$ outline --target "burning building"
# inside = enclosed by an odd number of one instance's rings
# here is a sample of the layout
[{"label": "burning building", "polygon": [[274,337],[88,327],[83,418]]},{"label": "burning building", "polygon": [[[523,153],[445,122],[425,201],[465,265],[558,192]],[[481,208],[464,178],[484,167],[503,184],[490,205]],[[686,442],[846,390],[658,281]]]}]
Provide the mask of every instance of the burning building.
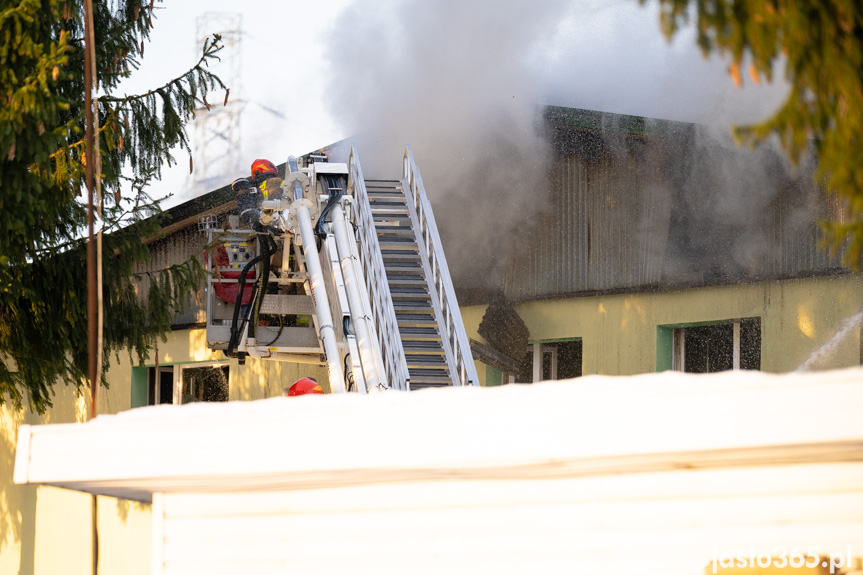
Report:
[{"label": "burning building", "polygon": [[[819,245],[819,220],[842,218],[838,201],[813,184],[812,165],[791,166],[780,150],[768,143],[755,150],[740,149],[728,135],[700,125],[550,106],[544,111],[543,124],[550,152],[543,207],[528,220],[508,248],[495,280],[480,286],[456,271],[466,324],[476,329],[475,356],[483,358],[486,386],[508,381],[536,381],[593,373],[626,375],[671,369],[695,372],[752,369],[778,372],[795,370],[828,341],[831,347],[813,367],[841,367],[861,364],[859,326],[845,330],[843,341],[830,341],[863,304],[863,284]],[[503,299],[522,320],[529,334],[519,352],[494,343],[495,333],[508,327],[495,321]]]}]

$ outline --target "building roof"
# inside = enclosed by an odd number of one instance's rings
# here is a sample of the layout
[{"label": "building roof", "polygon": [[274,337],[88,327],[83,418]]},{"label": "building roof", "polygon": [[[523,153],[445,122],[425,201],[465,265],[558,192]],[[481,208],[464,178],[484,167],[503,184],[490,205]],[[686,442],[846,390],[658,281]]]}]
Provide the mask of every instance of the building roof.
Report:
[{"label": "building roof", "polygon": [[450,388],[409,393],[353,394],[268,399],[251,402],[206,403],[147,407],[96,418],[88,423],[20,427],[14,477],[16,483],[48,485],[148,502],[153,493],[180,493],[288,490],[412,481],[496,479],[549,479],[704,467],[753,466],[781,463],[859,460],[863,438],[861,369],[839,371],[777,375],[740,371],[701,375],[667,372],[628,377],[586,376],[577,380],[485,388]]},{"label": "building roof", "polygon": [[599,111],[557,106],[546,106],[544,110],[544,118],[547,123],[582,130],[598,132],[606,132],[610,130],[629,135],[657,137],[694,126],[692,123]]}]

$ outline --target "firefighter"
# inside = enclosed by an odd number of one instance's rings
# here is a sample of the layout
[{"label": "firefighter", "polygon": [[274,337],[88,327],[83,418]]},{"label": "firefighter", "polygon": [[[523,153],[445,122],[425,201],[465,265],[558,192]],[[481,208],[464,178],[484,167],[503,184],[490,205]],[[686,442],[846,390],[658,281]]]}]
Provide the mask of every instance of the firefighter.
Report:
[{"label": "firefighter", "polygon": [[278,177],[278,171],[273,163],[265,159],[256,159],[251,166],[251,176],[247,178],[239,178],[232,183],[232,189],[235,193],[240,214],[241,222],[252,228],[260,219],[260,202],[267,200],[278,199],[282,197],[281,190],[282,179]]},{"label": "firefighter", "polygon": [[259,191],[262,200],[269,200],[281,198],[281,189],[282,179],[278,177],[278,172],[274,164],[268,160],[264,159],[256,159],[251,166],[251,184]]},{"label": "firefighter", "polygon": [[257,190],[247,178],[241,178],[232,182],[232,189],[236,194],[236,198],[241,222],[247,227],[252,228],[258,222],[260,215],[258,204],[259,200]]},{"label": "firefighter", "polygon": [[286,394],[288,397],[311,394],[324,394],[321,387],[314,378],[308,377],[303,377],[297,381],[286,390]]}]

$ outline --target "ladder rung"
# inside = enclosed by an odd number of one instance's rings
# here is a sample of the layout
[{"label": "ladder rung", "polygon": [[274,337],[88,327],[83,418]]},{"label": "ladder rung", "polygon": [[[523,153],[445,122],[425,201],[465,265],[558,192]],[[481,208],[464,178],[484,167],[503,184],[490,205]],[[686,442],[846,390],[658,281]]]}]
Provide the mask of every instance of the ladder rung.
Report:
[{"label": "ladder rung", "polygon": [[392,275],[388,275],[388,283],[392,292],[392,287],[420,287],[427,288],[427,283],[424,277],[417,275],[404,275],[394,274]]},{"label": "ladder rung", "polygon": [[387,214],[379,216],[373,213],[373,219],[376,230],[386,230],[393,227],[404,227],[412,229],[410,220],[407,215],[391,214]]},{"label": "ladder rung", "polygon": [[410,297],[413,295],[418,298],[427,298],[429,294],[426,283],[423,279],[399,281],[399,277],[395,277],[391,283],[390,281],[390,291],[391,295],[397,295],[402,298]]},{"label": "ladder rung", "polygon": [[432,314],[432,309],[429,300],[399,300],[393,300],[393,305],[394,309],[397,314],[411,312]]},{"label": "ladder rung", "polygon": [[400,326],[399,331],[402,341],[436,341],[440,342],[441,340],[437,330],[437,325],[433,326]]},{"label": "ladder rung", "polygon": [[415,391],[423,389],[438,388],[447,387],[451,386],[451,382],[448,379],[444,382],[432,382],[418,381],[410,380],[410,387],[411,391]]},{"label": "ladder rung", "polygon": [[393,220],[389,222],[375,222],[375,230],[378,236],[387,236],[398,237],[407,236],[412,238],[416,237],[411,226],[409,225],[409,221],[398,222]]},{"label": "ladder rung", "polygon": [[[397,285],[404,285],[423,286],[427,285],[421,267],[405,268],[396,268],[385,265],[385,271],[387,275],[388,283],[391,287]],[[404,284],[406,280],[411,280],[410,284]]]},{"label": "ladder rung", "polygon": [[383,230],[378,232],[379,243],[387,242],[397,246],[396,249],[418,249],[415,237],[412,233],[403,233],[406,232],[412,232],[412,229],[400,228],[402,227],[392,230]]},{"label": "ladder rung", "polygon": [[425,368],[439,368],[446,369],[447,365],[441,354],[417,353],[409,354],[406,359],[409,367],[414,366],[419,366]]},{"label": "ladder rung", "polygon": [[412,340],[401,342],[406,353],[422,353],[444,355],[444,350],[442,349],[440,341],[426,340]]},{"label": "ladder rung", "polygon": [[431,297],[425,289],[417,288],[406,292],[390,290],[391,298],[393,302],[397,301],[416,300],[420,299],[427,302],[430,301]]},{"label": "ladder rung", "polygon": [[386,264],[391,263],[395,264],[399,263],[410,264],[415,262],[419,262],[420,258],[418,253],[414,251],[400,251],[393,253],[386,250],[382,250],[382,258],[386,268]]},{"label": "ladder rung", "polygon": [[393,193],[392,195],[384,197],[377,196],[373,198],[369,198],[369,203],[372,207],[372,209],[389,207],[398,208],[403,208],[407,209],[407,205],[401,197]]},{"label": "ladder rung", "polygon": [[422,368],[409,369],[412,381],[415,377],[417,378],[429,380],[438,379],[449,379],[448,374],[442,370]]},{"label": "ladder rung", "polygon": [[402,228],[411,232],[411,236],[413,236],[413,231],[409,219],[398,220],[388,216],[388,219],[382,220],[375,219],[374,222],[375,228],[379,235],[383,232],[387,232],[397,230],[398,228]]},{"label": "ladder rung", "polygon": [[401,189],[401,182],[398,180],[374,180],[366,179],[364,181],[366,188],[396,188]]},{"label": "ladder rung", "polygon": [[372,215],[377,218],[378,217],[392,216],[399,217],[409,217],[407,207],[403,205],[401,207],[393,205],[388,205],[386,206],[372,206],[371,211]]},{"label": "ladder rung", "polygon": [[414,240],[406,237],[404,238],[387,238],[385,239],[379,238],[378,243],[382,251],[383,250],[394,250],[392,249],[401,250],[411,250],[415,253],[418,253],[418,248]]},{"label": "ladder rung", "polygon": [[402,282],[411,280],[410,285],[421,286],[427,285],[421,267],[409,268],[394,268],[387,266],[385,266],[389,286],[400,285],[408,285]]},{"label": "ladder rung", "polygon": [[406,314],[397,316],[397,324],[401,330],[402,327],[432,327],[437,325],[436,321],[433,317],[422,314]]},{"label": "ladder rung", "polygon": [[442,360],[435,362],[418,362],[413,360],[412,356],[408,355],[406,359],[408,370],[420,368],[421,369],[436,370],[440,369],[442,377],[448,377],[448,365]]},{"label": "ladder rung", "polygon": [[409,369],[412,387],[416,384],[451,384],[448,372],[441,370],[417,369]]},{"label": "ladder rung", "polygon": [[403,219],[409,219],[409,214],[407,206],[403,205],[399,206],[389,205],[377,207],[372,205],[371,212],[374,218],[378,219],[390,215]]},{"label": "ladder rung", "polygon": [[371,188],[367,187],[367,195],[370,201],[374,201],[375,199],[396,200],[401,200],[402,205],[406,204],[405,196],[401,188]]},{"label": "ladder rung", "polygon": [[389,274],[392,269],[392,273],[406,273],[413,274],[422,273],[422,267],[418,261],[414,262],[406,261],[397,261],[389,262],[385,260],[384,265],[385,269]]}]

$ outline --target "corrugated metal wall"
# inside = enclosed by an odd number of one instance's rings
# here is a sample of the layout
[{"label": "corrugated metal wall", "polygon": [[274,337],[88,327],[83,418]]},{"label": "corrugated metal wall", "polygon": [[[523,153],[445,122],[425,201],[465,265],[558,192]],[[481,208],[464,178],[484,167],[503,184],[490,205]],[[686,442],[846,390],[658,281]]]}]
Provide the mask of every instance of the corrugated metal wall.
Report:
[{"label": "corrugated metal wall", "polygon": [[809,188],[780,195],[777,199],[772,214],[771,230],[774,238],[773,247],[773,256],[766,261],[765,272],[769,275],[780,276],[795,275],[802,272],[832,269],[840,266],[839,258],[832,258],[827,251],[820,247],[821,233],[818,224],[818,220],[830,220],[840,222],[844,220],[841,205],[837,197]]},{"label": "corrugated metal wall", "polygon": [[555,133],[557,156],[551,167],[548,209],[536,219],[534,229],[517,255],[509,259],[501,286],[508,298],[517,300],[598,291],[710,284],[789,276],[838,269],[839,263],[819,247],[818,219],[841,217],[836,197],[828,196],[814,186],[811,171],[791,169],[778,153],[768,148],[755,153],[737,148],[696,126],[674,127],[661,133],[609,135],[592,130],[570,129]]},{"label": "corrugated metal wall", "polygon": [[[150,245],[151,259],[147,264],[138,266],[137,273],[152,272],[165,269],[170,266],[187,262],[193,256],[197,257],[203,264],[203,251],[207,241],[206,233],[198,230],[196,224],[174,233],[163,239],[154,242]],[[202,290],[199,298],[192,295],[187,302],[187,306],[183,312],[177,313],[173,322],[176,325],[202,324],[206,322],[206,302]],[[143,298],[147,297],[151,280],[148,275],[143,275],[139,285],[139,292]],[[201,285],[201,290],[206,286]]]},{"label": "corrugated metal wall", "polygon": [[625,166],[618,165],[611,157],[605,157],[596,163],[574,156],[568,156],[555,163],[552,169],[552,193],[549,210],[539,217],[526,257],[510,264],[505,274],[505,294],[513,298],[652,284],[660,281],[669,215],[670,185],[648,174],[635,161],[627,160]]}]

